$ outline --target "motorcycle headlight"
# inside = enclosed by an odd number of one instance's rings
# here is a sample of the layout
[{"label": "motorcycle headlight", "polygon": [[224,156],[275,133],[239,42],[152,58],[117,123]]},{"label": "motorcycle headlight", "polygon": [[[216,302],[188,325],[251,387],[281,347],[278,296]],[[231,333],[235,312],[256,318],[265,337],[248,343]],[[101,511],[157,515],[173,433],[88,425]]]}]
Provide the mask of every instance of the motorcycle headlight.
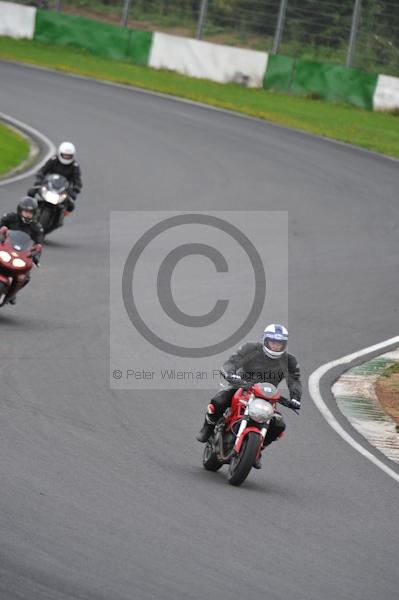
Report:
[{"label": "motorcycle headlight", "polygon": [[46,191],[43,195],[44,200],[50,203],[55,205],[59,203],[60,203],[61,199],[59,194],[58,193],[47,190]]},{"label": "motorcycle headlight", "polygon": [[19,258],[15,258],[14,260],[13,258],[12,265],[15,267],[19,268],[24,267],[26,266],[26,262],[23,260]]},{"label": "motorcycle headlight", "polygon": [[256,398],[252,401],[251,401],[248,407],[248,413],[251,419],[256,422],[261,423],[265,422],[273,416],[274,412],[273,406],[268,402],[259,398]]},{"label": "motorcycle headlight", "polygon": [[0,251],[0,259],[4,262],[10,262],[11,258],[11,256],[8,252],[4,251]]}]

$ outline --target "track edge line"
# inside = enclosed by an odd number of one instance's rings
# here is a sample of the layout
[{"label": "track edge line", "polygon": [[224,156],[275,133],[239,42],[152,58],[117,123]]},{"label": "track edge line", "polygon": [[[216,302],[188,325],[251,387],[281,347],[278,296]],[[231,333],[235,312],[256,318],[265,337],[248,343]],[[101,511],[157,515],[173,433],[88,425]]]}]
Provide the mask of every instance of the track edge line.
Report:
[{"label": "track edge line", "polygon": [[41,158],[26,170],[17,174],[0,180],[0,186],[11,184],[36,174],[37,170],[56,152],[56,147],[50,139],[42,133],[29,125],[7,114],[0,112],[0,119],[13,126],[30,136],[36,139],[43,148],[47,148],[47,151],[42,158]]},{"label": "track edge line", "polygon": [[308,383],[308,387],[311,398],[317,408],[327,422],[336,432],[345,441],[363,456],[397,482],[399,483],[399,474],[388,466],[358,442],[345,430],[334,416],[323,399],[320,389],[320,381],[329,371],[338,366],[348,364],[361,357],[386,348],[396,343],[399,343],[399,335],[374,345],[332,361],[320,366],[309,376]]}]

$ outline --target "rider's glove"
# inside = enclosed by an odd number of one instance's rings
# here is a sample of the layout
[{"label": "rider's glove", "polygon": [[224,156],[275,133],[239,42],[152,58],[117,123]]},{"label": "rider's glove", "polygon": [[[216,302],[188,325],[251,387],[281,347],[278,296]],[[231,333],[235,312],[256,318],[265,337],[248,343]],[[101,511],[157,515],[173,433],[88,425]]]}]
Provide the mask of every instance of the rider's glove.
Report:
[{"label": "rider's glove", "polygon": [[220,372],[225,379],[229,380],[233,380],[240,381],[241,379],[239,375],[227,371],[223,368],[222,367]]},{"label": "rider's glove", "polygon": [[73,211],[75,207],[75,202],[71,197],[70,195],[69,195],[66,200],[64,206],[65,206],[65,210],[69,213],[73,212]]},{"label": "rider's glove", "polygon": [[299,410],[301,406],[301,401],[298,400],[294,398],[291,398],[290,402],[291,402],[292,407],[296,409],[297,410]]},{"label": "rider's glove", "polygon": [[75,191],[70,191],[69,193],[69,197],[74,201],[76,200],[77,194]]}]

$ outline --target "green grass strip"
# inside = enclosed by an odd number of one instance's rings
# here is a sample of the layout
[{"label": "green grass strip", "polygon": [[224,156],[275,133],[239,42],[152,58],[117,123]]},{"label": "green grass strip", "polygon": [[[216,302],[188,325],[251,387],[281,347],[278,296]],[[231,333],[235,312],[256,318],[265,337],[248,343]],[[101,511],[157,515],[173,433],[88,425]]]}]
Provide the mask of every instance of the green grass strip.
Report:
[{"label": "green grass strip", "polygon": [[371,150],[399,158],[399,118],[390,114],[370,112],[348,106],[286,95],[261,89],[249,89],[233,84],[224,85],[190,78],[166,71],[161,71],[96,57],[73,48],[42,44],[26,40],[16,40],[2,37],[0,41],[0,58],[43,66],[62,71],[135,86],[184,98],[239,112],[304,131],[350,143]]},{"label": "green grass strip", "polygon": [[21,163],[29,157],[29,145],[28,141],[14,130],[1,123],[0,124],[0,176],[4,176],[15,168]]}]

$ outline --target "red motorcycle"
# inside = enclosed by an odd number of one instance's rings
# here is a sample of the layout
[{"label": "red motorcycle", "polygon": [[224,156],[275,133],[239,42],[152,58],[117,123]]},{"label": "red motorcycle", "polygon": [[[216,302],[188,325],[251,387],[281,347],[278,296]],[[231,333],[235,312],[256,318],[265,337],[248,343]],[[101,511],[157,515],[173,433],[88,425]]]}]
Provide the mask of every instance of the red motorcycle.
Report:
[{"label": "red motorcycle", "polygon": [[35,254],[41,251],[41,244],[35,244],[28,234],[22,231],[16,230],[10,230],[4,226],[0,228],[0,307],[9,302],[25,284],[27,279],[27,275],[31,269],[34,263],[33,258]]},{"label": "red motorcycle", "polygon": [[[269,383],[257,383],[240,381],[238,384],[242,386],[234,394],[231,405],[217,423],[214,430],[205,447],[203,455],[203,465],[206,470],[217,471],[224,464],[229,464],[228,475],[228,480],[231,485],[238,486],[245,481],[256,460],[260,458],[263,444],[269,426],[272,419],[282,419],[281,415],[276,410],[277,401],[298,413],[298,412],[289,400],[281,396],[277,388]],[[237,377],[234,381],[225,376],[226,380],[237,385]]]}]

